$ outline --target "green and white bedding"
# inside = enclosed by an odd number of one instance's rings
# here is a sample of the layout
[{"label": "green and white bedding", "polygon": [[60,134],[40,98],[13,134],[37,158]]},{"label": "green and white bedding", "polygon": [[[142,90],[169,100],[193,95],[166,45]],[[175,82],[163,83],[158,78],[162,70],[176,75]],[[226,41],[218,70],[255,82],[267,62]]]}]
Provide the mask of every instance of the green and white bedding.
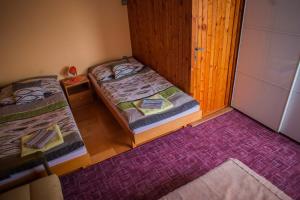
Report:
[{"label": "green and white bedding", "polygon": [[[41,80],[44,91],[45,97],[44,99],[21,105],[14,104],[0,107],[0,162],[4,164],[6,160],[19,159],[21,152],[21,137],[23,136],[48,127],[54,124],[58,124],[64,139],[64,143],[56,147],[45,152],[45,155],[48,161],[58,158],[84,146],[83,142],[76,124],[74,120],[70,109],[60,86],[55,76],[51,76],[47,77],[39,77],[32,79],[24,80],[26,81]],[[29,164],[18,169],[18,171],[26,169],[33,166]],[[9,88],[10,86],[5,87]]]},{"label": "green and white bedding", "polygon": [[[124,118],[127,120],[129,128],[134,131],[146,126],[162,121],[185,112],[191,109],[195,111],[199,110],[199,103],[190,96],[185,93],[150,68],[145,66],[142,70],[137,73],[117,79],[111,79],[106,81],[102,81],[98,79],[98,83],[101,89],[106,96],[118,109]],[[170,109],[160,113],[151,115],[145,115],[137,109],[133,102],[142,99],[151,97],[158,94],[172,103],[174,106]],[[96,67],[90,68],[89,72],[93,74],[96,79],[99,72],[106,68],[106,72],[111,65],[109,62]],[[129,62],[138,62],[133,58],[129,58]],[[122,59],[118,61],[113,61],[113,63],[124,62]]]}]

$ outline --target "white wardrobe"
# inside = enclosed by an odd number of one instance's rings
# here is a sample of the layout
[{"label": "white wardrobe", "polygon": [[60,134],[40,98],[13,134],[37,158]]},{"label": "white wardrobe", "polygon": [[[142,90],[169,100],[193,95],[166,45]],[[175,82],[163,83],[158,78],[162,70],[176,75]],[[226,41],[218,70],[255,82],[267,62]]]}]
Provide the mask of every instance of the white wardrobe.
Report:
[{"label": "white wardrobe", "polygon": [[300,58],[300,0],[247,0],[245,6],[238,60],[235,78],[234,89],[232,99],[232,106],[274,130],[279,131],[295,139],[300,141],[300,103],[300,76],[295,80],[295,75],[297,70]]},{"label": "white wardrobe", "polygon": [[297,141],[300,142],[300,65],[299,63],[298,67],[293,86],[292,86],[289,98],[285,109],[281,123],[281,126],[279,127],[279,131],[284,134]]}]

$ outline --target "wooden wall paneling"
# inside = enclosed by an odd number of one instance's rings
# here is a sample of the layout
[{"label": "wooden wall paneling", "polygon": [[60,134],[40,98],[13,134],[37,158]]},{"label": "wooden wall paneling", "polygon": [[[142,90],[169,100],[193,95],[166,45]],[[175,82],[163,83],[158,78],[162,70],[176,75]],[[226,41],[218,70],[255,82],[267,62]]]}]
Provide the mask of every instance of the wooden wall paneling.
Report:
[{"label": "wooden wall paneling", "polygon": [[[242,7],[244,0],[142,0],[128,0],[128,13],[130,28],[133,56],[140,60],[154,69],[173,83],[185,91],[191,94],[200,102],[204,115],[208,115],[229,105],[233,81],[241,21]],[[196,58],[194,50],[197,47],[205,50],[196,52]]]},{"label": "wooden wall paneling", "polygon": [[[204,82],[204,78],[206,71],[203,67],[207,59],[207,48],[206,42],[207,42],[206,38],[207,30],[207,0],[193,0],[193,18],[194,20],[192,26],[193,26],[192,35],[193,41],[193,45],[191,53],[193,55],[192,64],[191,74],[192,80],[191,87],[192,95],[201,102],[201,106],[205,108],[204,93],[206,83]],[[202,48],[205,50],[195,52],[195,48]],[[195,56],[196,53],[196,58]]]},{"label": "wooden wall paneling", "polygon": [[212,49],[210,68],[210,73],[211,79],[210,77],[209,84],[210,86],[208,90],[209,94],[209,98],[208,99],[209,105],[207,109],[208,114],[209,113],[214,112],[217,110],[222,109],[222,107],[218,106],[217,101],[218,103],[219,98],[221,98],[218,90],[218,86],[222,80],[222,67],[221,62],[223,46],[224,35],[223,33],[225,18],[225,12],[226,14],[224,3],[226,3],[226,1],[219,0],[213,2],[213,25],[212,23],[213,28],[215,24],[215,30],[213,29],[213,31],[212,38],[213,36],[212,45],[211,43],[213,51]]},{"label": "wooden wall paneling", "polygon": [[[186,7],[185,22],[184,24],[190,24],[188,29],[185,29],[183,26],[183,30],[185,31],[183,35],[184,35],[188,38],[184,38],[182,39],[187,40],[190,42],[189,44],[185,43],[183,44],[186,44],[186,47],[182,50],[187,52],[189,53],[188,57],[186,54],[184,54],[186,57],[184,61],[186,62],[182,64],[185,65],[189,67],[189,73],[188,75],[190,80],[191,78],[192,73],[191,68],[192,68],[191,57],[195,57],[193,56],[195,55],[190,53],[192,49],[191,46],[193,40],[192,35],[192,25],[191,21],[192,17],[192,13],[187,11],[190,10],[191,10],[193,6],[192,1],[190,1],[188,7]],[[190,89],[191,83],[189,80],[189,86],[188,84],[189,89]],[[189,93],[193,92],[190,90]],[[188,81],[186,80],[182,79],[184,80],[182,81]],[[188,50],[185,50],[186,49]]]},{"label": "wooden wall paneling", "polygon": [[190,89],[192,97],[197,95],[194,88],[195,88],[195,80],[193,74],[197,72],[196,67],[195,69],[196,63],[196,58],[194,53],[195,53],[194,51],[198,44],[198,40],[197,42],[198,37],[196,37],[198,29],[198,23],[199,13],[198,15],[199,7],[199,0],[192,0],[192,28],[191,37],[196,39],[192,40],[191,49],[191,64],[192,62],[191,69],[191,80]]},{"label": "wooden wall paneling", "polygon": [[227,75],[228,75],[228,79],[226,87],[225,102],[226,105],[230,105],[230,102],[232,94],[234,79],[234,75],[236,67],[237,58],[239,43],[240,39],[242,22],[244,6],[245,6],[245,0],[236,0],[236,4],[234,18],[234,23],[232,33],[232,38],[230,51],[229,58],[229,69]]},{"label": "wooden wall paneling", "polygon": [[217,82],[214,93],[215,100],[214,103],[214,109],[221,109],[225,107],[224,101],[225,95],[225,91],[222,91],[222,85],[226,83],[227,79],[226,70],[228,67],[225,62],[226,53],[227,49],[227,42],[230,12],[230,6],[231,0],[226,0],[228,1],[222,1],[221,21],[221,25],[219,35],[220,39],[218,57],[218,62],[217,66],[218,68],[217,77],[220,77]]},{"label": "wooden wall paneling", "polygon": [[211,24],[208,25],[212,27],[211,37],[211,41],[210,46],[211,44],[211,50],[209,60],[210,58],[209,67],[209,75],[208,86],[207,93],[208,91],[208,96],[206,101],[208,102],[208,110],[210,110],[213,105],[213,98],[212,94],[214,89],[214,84],[215,84],[214,80],[214,76],[216,71],[216,65],[217,49],[218,38],[216,36],[219,29],[220,24],[218,24],[218,4],[220,1],[218,0],[214,0],[216,1],[212,1],[212,9]]},{"label": "wooden wall paneling", "polygon": [[[184,34],[184,28],[183,26],[179,26],[178,35],[178,39],[177,46],[178,44],[177,51],[178,49],[177,55],[179,56],[175,59],[177,59],[177,70],[175,71],[179,71],[180,75],[181,73],[185,73],[182,67],[183,65],[184,67],[185,59],[187,58],[181,58],[181,55],[183,55],[183,48],[186,48],[186,45],[184,45],[184,41],[183,40],[185,35]],[[184,7],[184,12],[178,12],[179,14],[178,18],[179,22],[179,24],[185,24],[185,20],[186,12]],[[184,76],[179,76],[178,73],[175,73],[175,79],[179,79],[177,80],[182,83],[184,82],[183,77]],[[187,75],[189,78],[189,82],[190,80],[190,70],[187,70]],[[192,31],[188,32],[191,33],[191,32]]]},{"label": "wooden wall paneling", "polygon": [[[208,70],[208,69],[204,67],[209,63],[209,56],[208,56],[210,43],[207,36],[208,32],[208,22],[209,24],[208,17],[208,0],[201,0],[202,4],[202,15],[200,31],[201,32],[200,39],[197,40],[201,42],[200,44],[199,42],[199,47],[203,48],[203,51],[201,55],[200,70],[200,77],[194,78],[198,80],[199,84],[196,89],[199,90],[200,94],[199,99],[201,104],[201,108],[203,108],[207,107],[207,102],[203,100],[207,97],[205,92],[208,87],[208,84],[205,78],[206,75]],[[211,26],[210,28],[210,33],[211,31]]]},{"label": "wooden wall paneling", "polygon": [[192,27],[191,38],[193,38],[192,42],[191,51],[191,82],[190,87],[191,95],[195,97],[196,98],[198,97],[199,93],[196,89],[197,88],[196,83],[197,83],[195,79],[197,76],[193,74],[199,74],[200,72],[199,68],[197,65],[197,61],[198,63],[201,58],[199,57],[201,56],[199,51],[195,51],[196,48],[198,48],[199,43],[198,39],[202,39],[200,38],[198,38],[199,27],[201,26],[200,19],[202,13],[200,13],[200,11],[202,12],[202,7],[200,7],[201,0],[193,0],[192,3]]},{"label": "wooden wall paneling", "polygon": [[128,13],[131,37],[132,49],[133,56],[134,56],[157,71],[170,81],[182,89],[186,92],[190,93],[191,73],[191,48],[192,16],[191,12],[192,6],[192,0],[142,0],[128,0]]},{"label": "wooden wall paneling", "polygon": [[[177,12],[177,16],[171,18],[171,25],[172,29],[171,34],[172,34],[171,41],[172,43],[171,50],[172,55],[171,53],[172,62],[170,66],[168,66],[172,68],[169,78],[171,81],[175,82],[174,80],[179,83],[178,77],[176,72],[178,72],[180,73],[179,67],[177,62],[178,60],[178,49],[177,49],[179,41],[178,32],[179,28],[180,30],[179,19],[179,8],[180,4],[179,4],[176,6],[174,1],[172,1],[172,9],[170,10],[171,14],[170,16],[175,16],[175,15]],[[180,58],[183,59],[183,57]]]},{"label": "wooden wall paneling", "polygon": [[204,66],[201,67],[203,67],[205,71],[204,78],[204,92],[205,90],[203,102],[204,104],[202,108],[205,114],[206,114],[210,107],[211,102],[210,101],[210,96],[212,84],[212,76],[213,62],[214,48],[215,30],[216,26],[215,28],[216,21],[215,23],[216,14],[216,10],[212,8],[217,8],[213,6],[213,1],[215,5],[216,1],[208,0],[207,15],[207,37],[206,42],[207,46],[206,51],[207,49],[206,58],[206,62]]},{"label": "wooden wall paneling", "polygon": [[[230,58],[231,46],[232,42],[235,38],[233,37],[234,33],[234,29],[233,29],[235,17],[235,11],[239,6],[238,2],[234,0],[231,0],[230,5],[230,11],[227,25],[226,25],[225,29],[227,36],[227,40],[226,49],[224,53],[224,66],[225,70],[224,73],[225,75],[231,73],[232,71],[232,66],[231,68],[229,64]],[[222,92],[222,96],[225,96],[224,104],[225,106],[230,104],[226,101],[227,91],[228,80],[232,81],[227,76],[226,82],[223,82],[221,86],[220,91]]]},{"label": "wooden wall paneling", "polygon": [[221,46],[222,39],[223,39],[221,34],[220,33],[222,28],[222,24],[223,18],[222,19],[223,11],[222,9],[223,3],[221,3],[225,1],[219,0],[215,1],[213,1],[213,11],[217,10],[215,11],[217,12],[213,12],[213,22],[212,26],[214,27],[214,23],[215,25],[215,30],[213,29],[212,41],[213,51],[212,49],[211,60],[210,73],[211,79],[210,77],[209,84],[210,86],[208,92],[209,92],[209,96],[208,100],[209,104],[208,110],[211,112],[215,110],[216,108],[215,104],[215,100],[217,96],[215,91],[218,84],[218,83],[222,77],[218,77],[218,80],[217,78],[219,71],[220,66],[219,65],[219,53]]},{"label": "wooden wall paneling", "polygon": [[[201,53],[201,57],[200,62],[198,60],[197,64],[197,68],[199,72],[200,73],[194,74],[193,74],[195,77],[195,81],[196,85],[195,89],[199,95],[195,98],[200,101],[202,109],[207,107],[207,101],[205,101],[207,98],[207,93],[204,91],[207,91],[208,87],[208,83],[205,78],[208,74],[208,68],[204,67],[209,63],[210,48],[211,34],[211,26],[208,26],[209,23],[211,23],[212,9],[208,9],[213,7],[212,6],[212,1],[208,2],[208,0],[200,0],[199,9],[201,9],[202,17],[199,18],[201,26],[198,27],[198,47],[204,49]],[[210,33],[210,35],[208,38],[208,33]],[[210,10],[210,12],[207,11]],[[201,8],[202,5],[202,10]]]},{"label": "wooden wall paneling", "polygon": [[237,49],[237,43],[240,29],[238,24],[241,20],[240,13],[241,13],[240,4],[241,0],[201,0],[197,1],[193,1],[193,6],[198,6],[200,15],[198,23],[193,23],[193,26],[198,26],[196,31],[198,46],[204,48],[204,52],[198,53],[201,58],[193,65],[192,84],[191,90],[194,97],[200,101],[204,114],[207,115],[223,108],[229,105],[230,98],[229,93],[231,90],[234,71],[234,62]]},{"label": "wooden wall paneling", "polygon": [[[202,41],[202,31],[203,19],[202,21],[203,14],[202,3],[204,3],[200,0],[198,2],[198,19],[197,34],[198,38],[196,38],[197,44],[197,48],[205,48],[205,47],[201,45]],[[204,51],[203,50],[199,50],[195,53],[197,53],[197,58],[196,62],[200,64],[200,65],[196,67],[197,71],[195,74],[196,77],[201,77],[202,70],[201,66],[203,63],[203,55]],[[197,97],[195,96],[196,99],[201,99],[201,95],[203,95],[203,93],[202,91],[198,89],[197,92]],[[196,88],[200,88],[201,86],[201,80],[198,80],[195,89],[196,91]]]}]

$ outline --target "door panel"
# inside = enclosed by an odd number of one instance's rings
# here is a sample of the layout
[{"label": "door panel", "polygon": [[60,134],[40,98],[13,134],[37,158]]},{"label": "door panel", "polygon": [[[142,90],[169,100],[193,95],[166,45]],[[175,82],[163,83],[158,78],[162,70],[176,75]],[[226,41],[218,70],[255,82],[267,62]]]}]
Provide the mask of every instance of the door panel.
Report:
[{"label": "door panel", "polygon": [[[300,125],[299,121],[300,117],[300,92],[294,91],[291,94],[289,104],[286,109],[286,113],[283,119],[282,125],[280,129],[280,132],[294,139],[299,142],[300,142]],[[300,85],[300,82],[298,82],[298,85]]]},{"label": "door panel", "polygon": [[299,62],[298,68],[289,97],[288,102],[286,106],[282,121],[281,120],[280,132],[299,142],[300,142],[300,125],[299,121],[300,117],[300,64]]},{"label": "door panel", "polygon": [[228,106],[228,97],[230,94],[232,83],[232,72],[234,71],[236,51],[237,51],[237,42],[239,38],[241,16],[243,3],[243,0],[193,0],[193,25],[195,33],[195,38],[193,38],[193,48],[198,48],[198,51],[193,52],[195,56],[193,60],[191,78],[192,81],[191,88],[192,93],[195,98],[200,101],[203,114],[206,115]]},{"label": "door panel", "polygon": [[297,64],[299,57],[300,37],[284,34],[250,28],[244,28],[243,37],[240,49],[239,62],[238,66],[237,71],[252,76],[270,83],[282,88],[289,90],[291,86],[294,77]]},{"label": "door panel", "polygon": [[232,101],[232,106],[238,109],[271,128],[278,131],[279,127],[294,77],[299,59],[300,53],[300,12],[298,12],[300,5],[300,1],[296,0],[291,0],[287,2],[286,0],[248,0],[245,5],[244,18],[236,73]]},{"label": "door panel", "polygon": [[235,108],[259,121],[269,127],[275,130],[278,130],[285,105],[289,91],[268,83],[262,80],[256,79],[242,73],[238,73],[235,82],[235,88],[234,95],[232,100],[232,104]]}]

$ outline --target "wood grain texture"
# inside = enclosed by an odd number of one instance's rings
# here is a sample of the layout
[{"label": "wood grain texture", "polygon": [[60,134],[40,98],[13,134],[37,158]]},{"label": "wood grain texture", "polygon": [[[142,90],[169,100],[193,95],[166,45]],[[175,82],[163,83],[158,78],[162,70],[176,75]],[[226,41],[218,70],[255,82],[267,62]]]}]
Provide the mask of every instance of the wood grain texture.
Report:
[{"label": "wood grain texture", "polygon": [[222,109],[230,105],[231,94],[233,82],[236,60],[240,31],[242,11],[244,0],[193,0],[193,6],[198,6],[199,12],[193,12],[193,16],[199,20],[194,24],[197,24],[197,45],[205,50],[202,52],[198,52],[198,60],[192,67],[191,80],[193,80],[191,86],[191,92],[196,99],[200,101],[204,116]]},{"label": "wood grain texture", "polygon": [[128,13],[130,29],[132,49],[133,56],[147,65],[148,65],[173,83],[188,93],[190,93],[191,77],[191,71],[192,27],[192,15],[191,11],[192,7],[192,0],[142,0],[128,0]]},{"label": "wood grain texture", "polygon": [[91,103],[93,100],[92,92],[91,87],[89,80],[86,75],[79,75],[78,78],[80,78],[80,81],[72,83],[68,82],[69,80],[69,78],[64,79],[60,81],[62,87],[64,91],[68,101],[72,109]]},{"label": "wood grain texture", "polygon": [[[244,0],[166,0],[162,1],[158,0],[128,0],[128,12],[133,56],[140,60],[154,69],[173,83],[196,98],[200,103],[204,115],[210,114],[230,105],[231,94],[235,68],[240,31],[242,11]],[[205,49],[202,51],[195,51],[195,47]]]},{"label": "wood grain texture", "polygon": [[58,175],[62,175],[68,173],[69,173],[78,169],[83,168],[84,168],[90,165],[91,163],[90,155],[87,152],[87,154],[80,156],[70,160],[54,166],[50,167],[51,171],[56,174]]},{"label": "wood grain texture", "polygon": [[127,151],[132,148],[128,145],[130,141],[128,136],[126,135],[125,130],[118,123],[114,117],[102,101],[97,100],[90,104],[85,105],[72,110],[75,119],[81,134],[87,150],[90,156],[91,164],[94,164],[121,153]]}]

